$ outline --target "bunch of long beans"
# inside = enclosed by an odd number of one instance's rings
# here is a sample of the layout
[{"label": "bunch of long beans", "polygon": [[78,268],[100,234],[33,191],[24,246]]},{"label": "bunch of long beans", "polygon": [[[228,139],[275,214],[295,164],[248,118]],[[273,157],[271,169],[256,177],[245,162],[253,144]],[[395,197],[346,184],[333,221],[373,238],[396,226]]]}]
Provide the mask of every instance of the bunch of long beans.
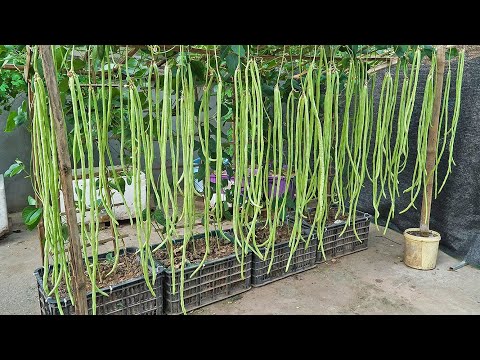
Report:
[{"label": "bunch of long beans", "polygon": [[[385,232],[388,227],[389,220],[394,217],[395,211],[395,205],[396,197],[400,195],[399,190],[399,185],[398,176],[405,168],[408,155],[408,138],[411,119],[415,100],[416,90],[418,79],[418,75],[421,63],[421,49],[416,49],[412,63],[410,76],[408,76],[407,67],[407,63],[404,59],[397,65],[397,75],[400,68],[403,68],[403,80],[400,101],[398,111],[397,131],[394,146],[389,164],[388,170],[390,174],[389,179],[389,187],[391,204],[390,209],[385,227]],[[379,215],[378,201],[376,204],[377,208],[375,214],[375,224]],[[396,89],[392,96],[398,97]]]},{"label": "bunch of long beans", "polygon": [[[210,164],[211,160],[209,151],[210,135],[209,108],[210,94],[213,78],[213,77],[208,78],[210,68],[206,72],[205,85],[203,89],[201,104],[198,117],[198,135],[204,159],[205,168],[203,193],[204,203],[203,223],[205,228],[205,248],[206,248],[204,256],[195,271],[191,274],[191,278],[201,269],[207,258],[210,251],[209,237],[210,223],[210,201],[211,197],[210,182]],[[207,64],[209,64],[208,57],[207,58]]]},{"label": "bunch of long beans", "polygon": [[332,193],[335,194],[338,207],[337,215],[346,213],[346,203],[345,205],[346,192],[345,173],[350,163],[347,160],[347,148],[349,152],[350,109],[355,88],[355,80],[356,76],[355,63],[352,59],[350,62],[345,93],[345,102],[342,120],[341,133],[338,115],[335,120],[335,140],[334,163],[335,170],[334,177],[332,181],[333,185]]},{"label": "bunch of long beans", "polygon": [[[355,121],[352,133],[352,152],[347,146],[347,151],[350,160],[353,165],[349,174],[349,179],[348,186],[350,202],[348,212],[348,217],[344,228],[341,233],[345,231],[350,221],[355,225],[356,213],[356,209],[365,178],[367,165],[368,152],[370,147],[372,114],[369,110],[369,101],[371,101],[368,94],[367,75],[365,66],[359,62],[357,71],[358,77],[357,88],[357,92],[354,116]],[[357,238],[359,238],[354,225],[352,230]]]},{"label": "bunch of long beans", "polygon": [[[448,104],[450,89],[451,75],[450,60],[449,63],[449,68],[447,74],[446,83],[444,93],[444,98],[440,120],[437,145],[437,154],[435,166],[435,198],[437,197],[445,185],[448,178],[452,171],[452,164],[455,165],[453,157],[453,152],[455,136],[460,114],[461,93],[465,55],[465,51],[463,48],[459,53],[458,59],[455,88],[455,99],[454,110],[450,126],[448,129]],[[448,136],[450,136],[449,147],[448,168],[441,185],[438,188],[438,166],[444,153]],[[443,143],[440,152],[438,150],[440,142],[440,136],[442,136],[442,128],[443,130]]]},{"label": "bunch of long beans", "polygon": [[[350,64],[346,87],[346,96],[341,135],[338,134],[340,128],[337,122],[335,131],[337,138],[335,145],[335,173],[333,181],[335,193],[338,203],[337,214],[348,214],[342,233],[346,230],[349,225],[353,223],[353,231],[356,237],[359,238],[355,228],[356,210],[359,198],[367,172],[367,160],[372,132],[373,110],[373,90],[369,95],[368,88],[368,79],[365,65],[353,59]],[[350,112],[353,99],[353,116]]]},{"label": "bunch of long beans", "polygon": [[[58,305],[60,313],[63,314],[62,305],[60,301],[59,286],[62,280],[66,283],[67,292],[75,305],[75,300],[72,295],[70,273],[62,230],[62,222],[59,203],[60,193],[60,185],[55,132],[53,125],[53,119],[43,81],[38,73],[37,62],[37,48],[34,52],[34,68],[35,72],[34,79],[34,115],[32,123],[32,144],[34,151],[34,160],[36,165],[34,173],[38,197],[43,205],[43,217],[45,229],[44,258],[43,288],[49,296],[54,295]],[[50,255],[52,262],[52,270],[49,269]]]},{"label": "bunch of long beans", "polygon": [[262,260],[263,257],[255,240],[256,223],[262,209],[262,197],[264,193],[264,150],[265,144],[263,126],[263,116],[264,112],[263,105],[259,70],[255,59],[248,59],[243,71],[239,64],[234,75],[235,101],[236,106],[235,137],[236,141],[235,148],[235,182],[233,208],[233,226],[235,241],[242,251],[239,257],[237,245],[235,248],[237,257],[241,263],[241,271],[243,276],[244,259],[247,252],[252,249]]},{"label": "bunch of long beans", "polygon": [[[266,224],[269,228],[269,236],[265,245],[265,259],[271,249],[270,263],[266,273],[270,272],[273,263],[274,255],[275,240],[278,226],[285,207],[286,201],[279,202],[280,185],[282,180],[283,158],[283,115],[281,99],[278,82],[274,88],[274,113],[273,124],[269,123],[268,136],[267,143],[270,143],[270,137],[273,136],[272,146],[273,160],[273,176],[271,192],[269,190],[269,171],[265,172],[266,179],[265,184],[265,198],[267,218]],[[284,201],[289,192],[286,187],[284,197]],[[267,151],[267,165],[268,163],[268,157],[269,151]],[[267,144],[267,149],[271,148]]]},{"label": "bunch of long beans", "polygon": [[[330,179],[330,175],[332,156],[334,161],[338,152],[336,145],[332,155],[332,147],[334,147],[334,142],[338,137],[338,121],[339,113],[338,109],[339,101],[339,73],[329,65],[326,70],[326,79],[324,103],[323,124],[323,138],[319,136],[318,141],[318,147],[320,150],[323,144],[323,183],[318,183],[317,196],[317,203],[314,222],[309,238],[316,226],[317,231],[318,247],[321,250],[324,257],[323,238],[324,230],[328,216],[328,212],[331,202],[334,197],[334,187],[332,184],[334,178]],[[319,66],[317,77],[316,91],[317,105],[320,98],[321,66]],[[317,131],[320,135],[322,130],[318,127]],[[314,159],[318,157],[315,150]],[[319,118],[317,128],[320,124]]]},{"label": "bunch of long beans", "polygon": [[[395,201],[399,193],[398,184],[399,186],[398,176],[405,168],[408,155],[408,133],[415,99],[421,56],[421,50],[416,49],[413,59],[410,78],[407,73],[407,63],[403,58],[397,66],[394,79],[393,80],[389,69],[384,75],[377,112],[373,155],[372,160],[372,173],[370,174],[367,168],[367,175],[372,183],[372,201],[374,209],[374,220],[376,225],[379,214],[379,205],[382,197],[388,198],[384,187],[388,187],[388,196],[391,202],[390,209],[385,228],[385,232],[391,218],[393,218],[395,211]],[[398,108],[398,116],[396,125],[397,131],[393,149],[391,144],[393,132],[399,84],[399,73],[403,68],[403,80],[400,101]],[[369,105],[371,114],[373,117],[373,94],[375,82],[373,77],[371,100]]]},{"label": "bunch of long beans", "polygon": [[[182,130],[181,134],[182,144],[183,175],[183,204],[184,232],[182,254],[180,292],[181,306],[184,313],[186,313],[183,294],[184,290],[184,276],[187,246],[193,235],[193,228],[195,221],[194,186],[192,174],[193,174],[193,153],[195,130],[194,123],[194,109],[195,97],[193,80],[191,68],[189,63],[180,68],[180,74],[182,85],[182,97],[178,99],[180,107],[180,121]],[[179,80],[177,75],[177,81]]]},{"label": "bunch of long beans", "polygon": [[[302,240],[306,243],[304,247],[308,247],[313,232],[312,228],[307,239],[303,239],[303,220],[308,203],[317,196],[317,205],[314,218],[314,224],[318,226],[322,223],[325,215],[326,177],[325,169],[328,168],[329,161],[325,161],[324,154],[324,140],[319,111],[315,97],[315,91],[316,87],[313,78],[314,63],[312,62],[307,70],[306,78],[302,86],[302,92],[298,100],[295,129],[295,154],[294,163],[296,192],[295,215],[293,227],[289,242],[291,250],[286,267],[287,272],[296,249]],[[326,110],[329,125],[323,125],[331,129],[331,115],[332,109],[329,103],[333,95],[333,83],[330,82],[329,90],[331,94],[325,100],[327,106]],[[327,133],[327,139],[331,138],[331,133]]]},{"label": "bunch of long beans", "polygon": [[401,214],[405,212],[413,206],[416,210],[415,201],[423,187],[423,193],[425,197],[426,195],[427,175],[426,166],[428,139],[428,134],[432,119],[434,97],[435,91],[434,82],[436,67],[436,55],[433,53],[430,70],[428,74],[424,91],[424,94],[418,128],[417,147],[417,151],[415,165],[412,180],[412,185],[408,188],[404,190],[404,194],[410,192],[410,203],[399,213]]}]

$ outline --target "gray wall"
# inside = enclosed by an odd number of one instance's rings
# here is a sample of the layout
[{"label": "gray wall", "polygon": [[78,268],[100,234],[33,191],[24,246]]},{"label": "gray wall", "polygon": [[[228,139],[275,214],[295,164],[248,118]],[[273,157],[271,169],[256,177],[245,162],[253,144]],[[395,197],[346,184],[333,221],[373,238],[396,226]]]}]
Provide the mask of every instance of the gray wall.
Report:
[{"label": "gray wall", "polygon": [[[8,111],[3,111],[0,115],[0,172],[4,173],[15,160],[17,158],[25,163],[27,171],[30,173],[29,166],[30,168],[31,147],[30,134],[24,125],[7,134],[4,130],[9,113]],[[25,178],[26,174],[22,172],[12,178],[5,177],[5,186],[7,206],[9,213],[20,211],[27,205],[27,196],[34,194],[30,178]],[[26,98],[25,94],[21,94],[15,100],[11,109],[15,111]]]}]

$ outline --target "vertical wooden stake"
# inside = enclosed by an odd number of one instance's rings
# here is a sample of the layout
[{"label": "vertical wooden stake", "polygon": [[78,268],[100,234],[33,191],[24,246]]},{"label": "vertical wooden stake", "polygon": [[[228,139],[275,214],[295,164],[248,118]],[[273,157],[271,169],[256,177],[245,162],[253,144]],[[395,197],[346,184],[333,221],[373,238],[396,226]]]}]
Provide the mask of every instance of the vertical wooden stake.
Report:
[{"label": "vertical wooden stake", "polygon": [[73,288],[75,299],[75,313],[81,315],[88,315],[88,309],[86,291],[86,286],[80,240],[75,207],[72,180],[72,172],[65,125],[52,53],[51,45],[39,45],[42,61],[45,79],[50,101],[50,105],[53,115],[53,119],[57,145],[57,152],[59,164],[61,185],[64,201],[69,232],[70,244],[70,259],[72,272]]},{"label": "vertical wooden stake", "polygon": [[433,182],[433,171],[435,166],[438,130],[442,99],[443,82],[445,63],[445,47],[441,45],[437,47],[437,68],[436,73],[434,101],[433,107],[432,122],[429,132],[427,150],[426,168],[427,174],[426,196],[423,197],[422,202],[422,206],[420,218],[420,231],[423,236],[429,236],[430,231],[429,226],[431,209]]}]

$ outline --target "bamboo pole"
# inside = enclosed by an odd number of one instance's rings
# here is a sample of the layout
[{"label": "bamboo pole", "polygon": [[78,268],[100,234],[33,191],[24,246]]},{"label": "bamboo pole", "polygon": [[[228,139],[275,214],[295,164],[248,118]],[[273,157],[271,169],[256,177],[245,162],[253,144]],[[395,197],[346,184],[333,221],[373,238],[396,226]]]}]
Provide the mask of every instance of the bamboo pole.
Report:
[{"label": "bamboo pole", "polygon": [[420,218],[420,231],[423,236],[429,236],[430,232],[429,226],[431,209],[433,182],[433,174],[435,166],[438,131],[442,99],[443,82],[445,63],[445,47],[441,45],[437,47],[437,64],[435,84],[434,102],[433,106],[432,123],[429,132],[427,150],[426,169],[427,173],[426,196],[423,197],[422,202],[422,208]]},{"label": "bamboo pole", "polygon": [[60,177],[66,212],[70,241],[70,260],[72,271],[72,281],[75,299],[75,313],[81,315],[88,315],[88,309],[86,291],[86,286],[80,240],[75,207],[72,180],[71,164],[66,134],[66,130],[60,98],[51,45],[39,45],[42,61],[45,79],[50,101],[50,105],[53,116],[54,128],[56,136],[58,161],[59,161]]}]

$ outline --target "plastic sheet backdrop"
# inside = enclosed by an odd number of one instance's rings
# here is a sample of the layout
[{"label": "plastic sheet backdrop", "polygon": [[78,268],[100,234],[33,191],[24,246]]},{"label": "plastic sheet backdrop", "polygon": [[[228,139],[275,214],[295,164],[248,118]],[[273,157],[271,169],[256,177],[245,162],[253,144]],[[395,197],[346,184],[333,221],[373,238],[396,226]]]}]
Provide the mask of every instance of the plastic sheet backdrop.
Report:
[{"label": "plastic sheet backdrop", "polygon": [[[445,186],[437,198],[433,200],[431,214],[430,228],[441,233],[440,249],[459,260],[465,260],[470,265],[480,266],[480,209],[478,205],[480,189],[480,100],[480,46],[467,46],[465,60],[461,100],[461,108],[453,155],[456,166],[454,166]],[[410,131],[409,148],[409,157],[406,169],[399,176],[399,188],[401,192],[410,186],[415,163],[417,140],[418,120],[420,116],[422,97],[429,66],[424,62],[420,70],[417,93]],[[418,227],[420,219],[421,196],[418,197],[415,204],[418,210],[412,209],[401,215],[397,214],[407,206],[410,200],[410,194],[401,194],[396,203],[395,216],[391,221],[389,227],[398,231],[402,231],[410,227]],[[367,180],[359,201],[358,208],[373,215],[374,211],[372,204],[372,183]],[[453,113],[455,98],[454,94],[457,65],[457,59],[451,60],[452,74],[451,96],[448,107],[450,120]],[[385,224],[390,205],[389,201],[382,199],[379,209],[380,213],[379,225]],[[445,153],[439,167],[439,178],[442,182],[448,166],[448,154]],[[378,73],[375,94],[375,108],[377,108],[379,99],[383,75],[383,71]],[[370,151],[369,166],[373,152],[373,144]],[[400,91],[396,100],[400,102]],[[391,72],[396,71],[393,66]]]}]

